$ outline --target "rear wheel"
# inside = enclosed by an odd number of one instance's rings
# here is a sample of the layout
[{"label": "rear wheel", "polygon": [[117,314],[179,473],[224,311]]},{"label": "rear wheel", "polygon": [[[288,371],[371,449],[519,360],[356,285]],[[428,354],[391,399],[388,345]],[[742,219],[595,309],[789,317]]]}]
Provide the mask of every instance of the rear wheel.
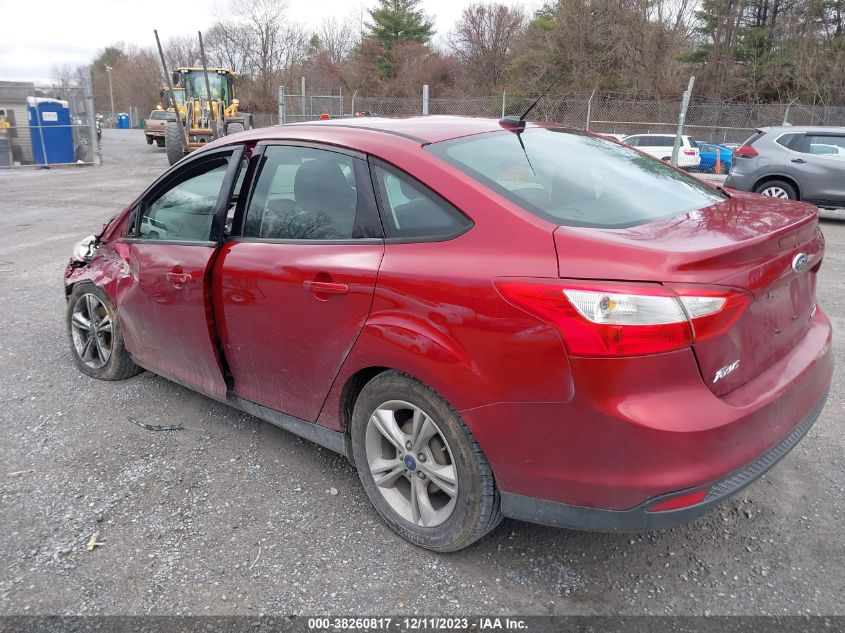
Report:
[{"label": "rear wheel", "polygon": [[244,131],[244,125],[241,123],[229,123],[226,127],[226,135],[230,135],[242,132]]},{"label": "rear wheel", "polygon": [[379,375],[365,386],[355,404],[351,429],[354,461],[366,493],[378,512],[389,527],[413,544],[436,551],[455,551],[468,546],[496,527],[501,519],[499,496],[490,466],[478,445],[456,411],[430,389],[408,376],[397,371],[388,371]]},{"label": "rear wheel", "polygon": [[797,199],[797,195],[794,187],[788,182],[777,180],[771,180],[759,185],[755,190],[755,192],[765,196],[784,199]]},{"label": "rear wheel", "polygon": [[153,137],[152,136],[146,135],[146,141],[148,145],[152,145],[153,141]]},{"label": "rear wheel", "polygon": [[66,316],[69,339],[74,360],[79,370],[90,376],[104,380],[119,380],[131,377],[142,371],[132,360],[125,348],[115,311],[109,299],[95,284],[83,282],[74,286],[73,290],[68,300]]},{"label": "rear wheel", "polygon": [[159,148],[165,147],[165,140],[163,137],[159,137],[157,138],[156,139],[156,143]]},{"label": "rear wheel", "polygon": [[181,135],[178,126],[176,122],[167,122],[165,126],[165,148],[169,164],[172,165],[179,161],[185,155],[184,140]]}]

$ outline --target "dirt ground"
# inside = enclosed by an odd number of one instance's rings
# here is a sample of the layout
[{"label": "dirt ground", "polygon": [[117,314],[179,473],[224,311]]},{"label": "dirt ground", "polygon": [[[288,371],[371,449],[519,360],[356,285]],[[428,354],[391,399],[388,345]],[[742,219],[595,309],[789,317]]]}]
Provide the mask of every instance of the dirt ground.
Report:
[{"label": "dirt ground", "polygon": [[[352,468],[343,458],[274,427],[148,373],[124,382],[106,383],[87,378],[73,368],[66,339],[61,275],[72,245],[129,202],[167,165],[163,150],[147,146],[139,131],[105,130],[103,167],[0,172],[0,217],[7,222],[6,245],[0,252],[0,563],[0,614],[481,614],[845,614],[845,460],[843,337],[834,339],[838,365],[827,409],[804,441],[768,475],[734,499],[690,526],[637,536],[580,533],[505,521],[491,536],[458,554],[440,555],[417,549],[394,536],[371,509]],[[822,223],[829,247],[820,275],[819,299],[840,333],[845,329],[845,218],[831,215]],[[184,425],[181,431],[152,432],[132,422]],[[89,552],[85,546],[96,532],[102,545]]]}]

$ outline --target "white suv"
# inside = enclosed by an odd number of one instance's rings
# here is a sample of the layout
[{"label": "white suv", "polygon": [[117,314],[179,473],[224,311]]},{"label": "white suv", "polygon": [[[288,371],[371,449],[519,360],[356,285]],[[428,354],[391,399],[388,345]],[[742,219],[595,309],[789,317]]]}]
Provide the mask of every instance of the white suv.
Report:
[{"label": "white suv", "polygon": [[[623,142],[661,160],[668,162],[671,158],[675,138],[674,134],[635,134],[624,137]],[[678,166],[684,168],[698,168],[700,163],[699,149],[694,140],[684,134],[678,157]]]}]

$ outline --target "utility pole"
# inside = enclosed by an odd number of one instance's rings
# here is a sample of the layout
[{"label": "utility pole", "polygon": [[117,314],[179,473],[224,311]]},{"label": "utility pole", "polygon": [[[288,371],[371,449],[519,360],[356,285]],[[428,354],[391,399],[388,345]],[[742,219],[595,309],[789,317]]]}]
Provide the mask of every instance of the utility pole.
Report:
[{"label": "utility pole", "polygon": [[115,123],[115,113],[113,93],[112,82],[112,73],[111,75],[112,67],[106,64],[105,69],[108,75],[109,87],[111,110],[111,126],[113,127]]},{"label": "utility pole", "polygon": [[683,94],[682,102],[679,117],[677,130],[671,157],[671,164],[677,168],[680,148],[684,127],[686,115],[690,100],[693,87],[695,81],[695,77],[691,75],[687,89]]}]

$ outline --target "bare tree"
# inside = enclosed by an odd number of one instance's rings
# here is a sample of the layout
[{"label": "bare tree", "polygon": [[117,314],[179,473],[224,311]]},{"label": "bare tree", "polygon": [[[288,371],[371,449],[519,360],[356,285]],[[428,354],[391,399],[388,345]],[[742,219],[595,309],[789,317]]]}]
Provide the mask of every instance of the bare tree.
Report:
[{"label": "bare tree", "polygon": [[251,40],[249,30],[244,26],[230,20],[220,19],[204,34],[204,43],[210,64],[230,69],[239,74],[248,74],[251,70],[249,62]]},{"label": "bare tree", "polygon": [[525,22],[525,15],[522,8],[492,3],[485,4],[477,3],[465,8],[456,26],[451,45],[458,57],[465,65],[471,79],[477,86],[493,87],[501,84],[513,43],[522,30]]},{"label": "bare tree", "polygon": [[359,36],[356,26],[351,19],[344,19],[326,18],[321,23],[317,31],[318,47],[320,52],[325,52],[332,64],[338,65],[346,61],[359,41]]}]

